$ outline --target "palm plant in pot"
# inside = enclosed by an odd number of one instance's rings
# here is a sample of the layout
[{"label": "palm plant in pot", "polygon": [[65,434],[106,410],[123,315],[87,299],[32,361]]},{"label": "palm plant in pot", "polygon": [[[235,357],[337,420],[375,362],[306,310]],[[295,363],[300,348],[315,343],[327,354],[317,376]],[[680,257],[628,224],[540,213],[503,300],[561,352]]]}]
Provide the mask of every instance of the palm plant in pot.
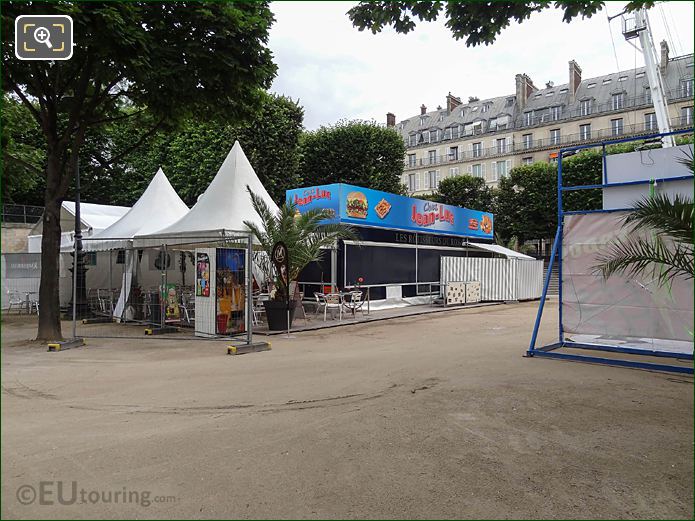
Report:
[{"label": "palm plant in pot", "polygon": [[[273,212],[264,200],[247,187],[254,208],[261,220],[261,227],[249,221],[243,222],[255,236],[264,252],[270,257],[274,244],[281,240],[287,246],[289,261],[289,276],[290,286],[297,281],[300,273],[307,265],[322,258],[327,252],[327,248],[332,246],[340,239],[356,239],[354,228],[341,224],[327,224],[322,222],[334,217],[334,212],[327,209],[313,209],[300,213],[295,203],[288,201],[281,205],[277,213]],[[264,302],[269,329],[274,330],[283,330],[288,328],[286,308],[287,297],[289,290],[275,272],[273,276],[275,290],[271,294],[270,300]],[[290,305],[290,326],[294,313],[294,306]]]}]

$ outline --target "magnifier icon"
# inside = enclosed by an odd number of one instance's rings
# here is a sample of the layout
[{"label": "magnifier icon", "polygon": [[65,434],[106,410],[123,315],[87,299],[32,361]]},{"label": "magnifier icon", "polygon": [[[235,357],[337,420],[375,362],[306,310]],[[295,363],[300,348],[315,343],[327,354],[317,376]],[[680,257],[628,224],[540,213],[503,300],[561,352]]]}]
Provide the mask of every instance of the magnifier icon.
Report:
[{"label": "magnifier icon", "polygon": [[37,42],[44,44],[50,49],[53,47],[50,41],[50,33],[45,27],[39,26],[34,32],[34,37]]}]

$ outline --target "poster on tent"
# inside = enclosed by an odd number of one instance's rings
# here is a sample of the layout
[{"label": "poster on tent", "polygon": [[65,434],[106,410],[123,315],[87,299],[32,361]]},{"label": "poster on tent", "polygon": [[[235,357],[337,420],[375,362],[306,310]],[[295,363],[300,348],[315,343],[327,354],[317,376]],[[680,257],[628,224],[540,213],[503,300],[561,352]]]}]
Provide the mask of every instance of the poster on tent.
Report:
[{"label": "poster on tent", "polygon": [[176,321],[180,320],[180,315],[179,296],[176,288],[176,284],[168,283],[162,287],[162,300],[165,304],[165,319],[168,321]]},{"label": "poster on tent", "polygon": [[216,333],[222,335],[242,333],[246,330],[245,323],[246,293],[245,289],[246,273],[245,249],[229,248],[216,248],[216,271],[215,275],[216,293]]},{"label": "poster on tent", "polygon": [[198,252],[196,256],[196,296],[209,297],[210,295],[210,261],[208,253],[202,253]]}]

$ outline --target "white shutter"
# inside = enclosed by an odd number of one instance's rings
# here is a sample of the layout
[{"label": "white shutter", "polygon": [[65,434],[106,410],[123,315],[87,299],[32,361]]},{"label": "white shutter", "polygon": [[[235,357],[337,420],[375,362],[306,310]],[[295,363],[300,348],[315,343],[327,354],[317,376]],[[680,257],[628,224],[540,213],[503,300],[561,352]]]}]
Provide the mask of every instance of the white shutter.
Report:
[{"label": "white shutter", "polygon": [[420,173],[416,173],[415,176],[415,191],[421,190],[420,189]]},{"label": "white shutter", "polygon": [[512,151],[512,139],[511,137],[507,137],[506,140],[506,152],[509,153]]},{"label": "white shutter", "polygon": [[482,163],[481,166],[481,177],[484,178],[486,177],[486,167],[485,163]]},{"label": "white shutter", "polygon": [[440,170],[437,170],[436,173],[436,187],[438,188],[440,181],[441,177],[440,176],[441,173]]},{"label": "white shutter", "polygon": [[510,160],[506,160],[506,175],[509,176],[510,174],[512,161]]},{"label": "white shutter", "polygon": [[423,187],[423,189],[427,190],[429,187],[429,172],[424,172]]},{"label": "white shutter", "polygon": [[497,180],[497,165],[496,161],[491,163],[492,167],[492,180],[495,181]]},{"label": "white shutter", "polygon": [[472,174],[472,165],[468,165],[467,167],[467,171],[469,175]]}]

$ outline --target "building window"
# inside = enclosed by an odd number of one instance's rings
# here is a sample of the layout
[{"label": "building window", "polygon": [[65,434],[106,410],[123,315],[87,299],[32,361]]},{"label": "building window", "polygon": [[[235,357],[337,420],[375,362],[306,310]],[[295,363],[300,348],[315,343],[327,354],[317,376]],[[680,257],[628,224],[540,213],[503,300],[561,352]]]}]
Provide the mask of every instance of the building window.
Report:
[{"label": "building window", "polygon": [[591,114],[591,100],[583,100],[581,101],[580,102],[580,115],[583,116],[587,116]]},{"label": "building window", "polygon": [[533,124],[533,111],[529,111],[524,113],[524,124],[525,126],[529,126]]},{"label": "building window", "polygon": [[524,149],[529,149],[533,147],[533,136],[530,132],[529,134],[526,134],[522,135],[522,137],[523,145]]},{"label": "building window", "polygon": [[420,116],[419,125],[422,126],[423,126],[426,120],[426,116],[422,115],[424,116]]},{"label": "building window", "polygon": [[579,126],[580,132],[580,139],[583,140],[587,140],[591,138],[591,124],[583,124]]},{"label": "building window", "polygon": [[413,167],[416,166],[416,154],[408,154],[408,165],[409,167]]},{"label": "building window", "polygon": [[641,78],[645,76],[645,72],[638,72],[635,76],[636,80],[637,79]]},{"label": "building window", "polygon": [[650,87],[645,87],[645,104],[652,104],[652,95]]},{"label": "building window", "polygon": [[476,177],[483,177],[482,168],[482,164],[474,164],[471,171],[472,175]]},{"label": "building window", "polygon": [[533,163],[533,157],[529,156],[527,157],[523,157],[522,160],[522,164],[525,165],[529,165]]},{"label": "building window", "polygon": [[452,129],[453,128],[449,127],[444,130],[444,135],[443,139],[447,140],[452,138]]},{"label": "building window", "polygon": [[496,151],[498,154],[502,154],[506,153],[507,149],[506,148],[506,140],[505,138],[501,138],[496,140]]},{"label": "building window", "polygon": [[693,96],[693,80],[692,78],[684,80],[681,80],[681,97],[687,97],[692,98]]},{"label": "building window", "polygon": [[560,129],[553,129],[551,130],[550,131],[550,144],[553,145],[559,145],[560,143]]},{"label": "building window", "polygon": [[481,109],[481,113],[489,112],[488,111],[490,107],[490,104],[488,103],[486,103],[482,105]]},{"label": "building window", "polygon": [[681,124],[684,125],[691,125],[693,121],[693,106],[688,106],[690,107],[682,107],[681,110]]},{"label": "building window", "polygon": [[559,106],[554,106],[556,107],[551,107],[550,112],[551,119],[552,121],[556,121],[560,119],[561,115],[561,107]]},{"label": "building window", "polygon": [[492,162],[492,181],[496,181],[501,178],[506,176],[508,172],[507,168],[508,160],[504,160],[500,161]]},{"label": "building window", "polygon": [[116,264],[125,264],[125,250],[118,250],[117,253]]},{"label": "building window", "polygon": [[626,76],[620,76],[618,79],[619,82],[622,82],[627,80],[629,78]]},{"label": "building window", "polygon": [[658,127],[655,113],[645,113],[644,116],[644,127],[645,131],[657,131]]},{"label": "building window", "polygon": [[602,81],[602,85],[606,85],[611,83],[612,79],[611,78],[607,78]]},{"label": "building window", "polygon": [[417,136],[414,134],[413,134],[409,136],[409,145],[411,146],[415,146],[417,143]]},{"label": "building window", "polygon": [[438,175],[438,171],[429,171],[427,172],[428,180],[428,185],[430,189],[437,189],[438,187],[439,182]]},{"label": "building window", "polygon": [[438,131],[437,129],[429,130],[430,142],[436,142],[438,139]]},{"label": "building window", "polygon": [[459,159],[459,150],[458,146],[454,146],[449,148],[449,152],[448,156],[450,161],[455,161]]},{"label": "building window", "polygon": [[453,167],[449,169],[449,176],[458,176],[459,174],[459,168],[457,167]]},{"label": "building window", "polygon": [[431,164],[436,164],[437,158],[437,151],[435,150],[431,150],[429,151],[428,152],[428,164],[433,165]]},{"label": "building window", "polygon": [[414,174],[409,174],[408,179],[408,191],[410,192],[414,192],[418,189],[416,180],[417,181],[416,174],[412,173]]},{"label": "building window", "polygon": [[488,122],[488,129],[489,131],[493,131],[497,130],[497,118],[491,118]]},{"label": "building window", "polygon": [[596,85],[596,83],[590,83],[587,85],[587,89],[591,89],[595,87]]},{"label": "building window", "polygon": [[622,117],[617,119],[612,119],[611,122],[611,130],[612,136],[621,136],[623,133],[623,121]]},{"label": "building window", "polygon": [[482,143],[480,142],[476,142],[478,143],[473,143],[472,148],[473,156],[474,158],[481,157],[482,155]]},{"label": "building window", "polygon": [[617,93],[612,95],[612,109],[615,110],[619,110],[624,108],[624,93]]}]

